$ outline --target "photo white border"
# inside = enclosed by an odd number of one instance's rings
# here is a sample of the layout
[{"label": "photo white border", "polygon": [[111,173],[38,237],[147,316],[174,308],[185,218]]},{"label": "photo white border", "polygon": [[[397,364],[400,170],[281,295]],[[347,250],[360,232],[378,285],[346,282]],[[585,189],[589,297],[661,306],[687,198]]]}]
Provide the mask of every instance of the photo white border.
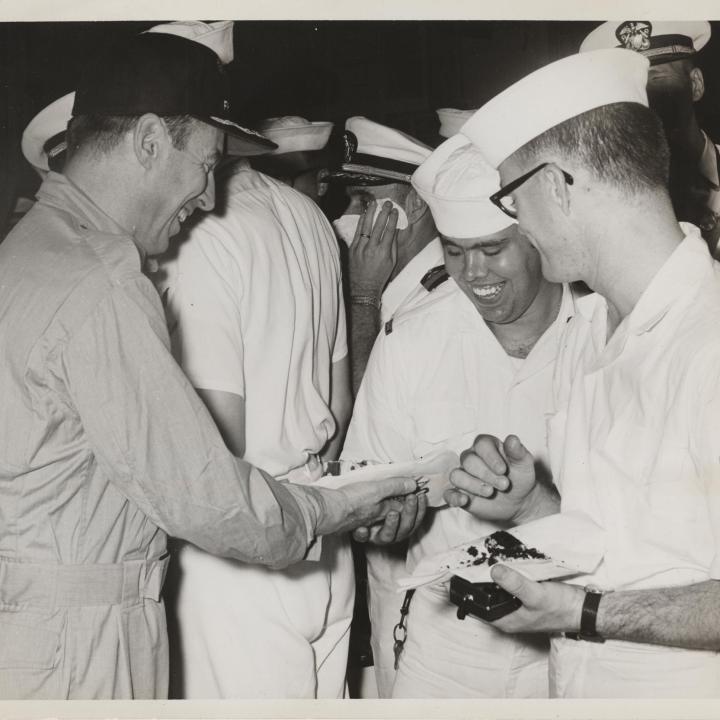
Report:
[{"label": "photo white border", "polygon": [[[720,0],[493,0],[299,0],[0,0],[0,22],[69,21],[146,21],[172,19],[309,20],[588,20],[622,19],[632,16],[661,20],[676,19],[720,20]],[[289,719],[302,718],[368,720],[388,718],[442,720],[455,717],[470,720],[708,720],[720,719],[720,701],[650,700],[401,700],[205,701],[0,701],[0,720],[25,720],[39,718],[78,720],[93,718],[256,718]]]}]

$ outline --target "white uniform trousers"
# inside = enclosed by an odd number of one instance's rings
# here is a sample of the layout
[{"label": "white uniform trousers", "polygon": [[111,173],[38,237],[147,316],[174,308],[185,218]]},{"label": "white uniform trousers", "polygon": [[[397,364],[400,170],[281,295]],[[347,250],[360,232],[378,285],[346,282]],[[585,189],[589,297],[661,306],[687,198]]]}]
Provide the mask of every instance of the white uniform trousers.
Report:
[{"label": "white uniform trousers", "polygon": [[187,544],[178,554],[181,576],[176,608],[180,632],[179,653],[181,667],[172,671],[182,673],[185,698],[197,699],[218,698],[341,698],[345,696],[348,648],[354,598],[354,570],[348,538],[328,536],[323,539],[321,561],[304,561],[280,572],[211,556]]},{"label": "white uniform trousers", "polygon": [[707,651],[693,651],[647,644],[612,641],[596,643],[559,637],[552,640],[550,660],[550,697],[567,698],[720,698],[720,653]]},{"label": "white uniform trousers", "polygon": [[402,652],[393,690],[392,698],[548,698],[548,636],[534,635],[507,635],[471,616],[459,621],[457,617],[457,607],[450,603],[447,585],[418,588],[411,601],[407,623],[407,640]]},{"label": "white uniform trousers", "polygon": [[390,698],[396,673],[394,668],[393,637],[393,628],[400,618],[400,610],[405,595],[396,591],[396,578],[407,575],[404,549],[402,554],[395,552],[393,546],[384,547],[365,545],[368,577],[368,607],[371,626],[371,644],[378,697],[382,699]]}]

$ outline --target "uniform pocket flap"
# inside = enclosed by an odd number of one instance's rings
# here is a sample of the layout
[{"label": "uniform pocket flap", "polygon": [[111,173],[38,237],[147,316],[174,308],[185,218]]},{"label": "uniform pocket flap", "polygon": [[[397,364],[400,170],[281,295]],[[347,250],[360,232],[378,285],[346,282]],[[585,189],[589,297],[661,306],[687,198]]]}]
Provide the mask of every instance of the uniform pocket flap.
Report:
[{"label": "uniform pocket flap", "polygon": [[40,627],[8,621],[0,617],[0,669],[48,669],[54,667],[56,663],[59,643],[59,635],[55,632]]}]

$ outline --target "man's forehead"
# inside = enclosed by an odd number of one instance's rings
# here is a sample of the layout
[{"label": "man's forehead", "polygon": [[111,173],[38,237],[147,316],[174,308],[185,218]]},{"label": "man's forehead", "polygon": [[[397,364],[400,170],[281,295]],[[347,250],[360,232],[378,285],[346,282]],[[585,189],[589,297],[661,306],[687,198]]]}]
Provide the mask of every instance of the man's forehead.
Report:
[{"label": "man's forehead", "polygon": [[687,76],[692,66],[688,61],[682,60],[678,60],[651,66],[648,71],[648,82],[658,81],[667,78],[674,78]]},{"label": "man's forehead", "polygon": [[497,246],[516,236],[517,225],[513,224],[494,233],[467,238],[457,238],[440,234],[441,239],[444,244],[450,244],[466,248],[477,248]]},{"label": "man's forehead", "polygon": [[393,194],[397,189],[397,183],[389,183],[384,185],[374,185],[370,186],[366,185],[348,185],[346,188],[346,195],[351,196],[363,196],[384,197]]}]

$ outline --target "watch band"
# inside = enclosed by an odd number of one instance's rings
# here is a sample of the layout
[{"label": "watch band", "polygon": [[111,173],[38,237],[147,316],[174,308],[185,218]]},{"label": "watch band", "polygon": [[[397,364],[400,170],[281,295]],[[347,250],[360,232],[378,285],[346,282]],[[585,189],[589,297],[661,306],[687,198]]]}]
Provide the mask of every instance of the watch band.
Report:
[{"label": "watch band", "polygon": [[604,642],[605,640],[598,635],[596,625],[598,608],[602,597],[602,593],[589,591],[586,588],[586,593],[581,613],[580,634],[582,639]]},{"label": "watch band", "polygon": [[587,587],[585,590],[585,596],[581,612],[580,629],[578,633],[565,633],[566,637],[571,639],[602,643],[606,640],[598,634],[596,625],[598,609],[603,593],[594,588]]},{"label": "watch band", "polygon": [[381,306],[381,302],[380,298],[374,296],[368,295],[351,295],[350,300],[351,304],[360,305],[371,306],[379,310]]}]

